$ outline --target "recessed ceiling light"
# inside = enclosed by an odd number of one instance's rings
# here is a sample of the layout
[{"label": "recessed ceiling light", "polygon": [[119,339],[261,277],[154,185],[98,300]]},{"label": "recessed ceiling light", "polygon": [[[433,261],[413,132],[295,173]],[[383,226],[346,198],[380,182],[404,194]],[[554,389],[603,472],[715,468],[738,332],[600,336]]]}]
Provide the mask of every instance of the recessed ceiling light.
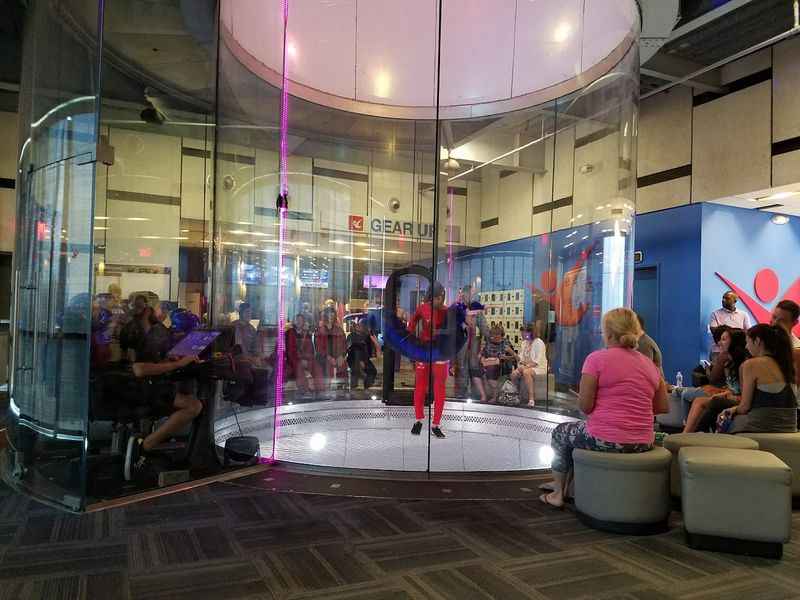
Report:
[{"label": "recessed ceiling light", "polygon": [[555,28],[553,36],[554,41],[558,43],[562,43],[566,41],[569,37],[572,31],[571,25],[567,22],[562,22]]},{"label": "recessed ceiling light", "polygon": [[771,217],[771,222],[774,224],[779,225],[783,225],[788,223],[789,221],[789,217],[785,215],[777,214],[776,214]]}]

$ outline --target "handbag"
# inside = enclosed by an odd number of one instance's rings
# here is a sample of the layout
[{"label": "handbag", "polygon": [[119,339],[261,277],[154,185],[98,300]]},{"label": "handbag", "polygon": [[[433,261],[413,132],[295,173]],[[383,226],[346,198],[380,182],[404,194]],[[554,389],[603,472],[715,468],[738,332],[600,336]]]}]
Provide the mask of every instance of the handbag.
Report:
[{"label": "handbag", "polygon": [[728,433],[731,429],[734,423],[735,415],[731,413],[726,410],[720,413],[717,418],[716,427],[716,433]]},{"label": "handbag", "polygon": [[511,380],[506,380],[501,387],[498,397],[498,402],[505,404],[519,404],[519,392],[516,385]]}]

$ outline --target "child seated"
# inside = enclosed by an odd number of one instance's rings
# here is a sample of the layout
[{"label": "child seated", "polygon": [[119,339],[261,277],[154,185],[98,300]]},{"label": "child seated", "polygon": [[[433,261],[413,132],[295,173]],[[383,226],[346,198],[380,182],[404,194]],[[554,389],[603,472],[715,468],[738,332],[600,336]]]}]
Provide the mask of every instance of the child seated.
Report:
[{"label": "child seated", "polygon": [[489,338],[485,343],[481,353],[481,365],[483,366],[486,378],[488,402],[492,403],[496,402],[500,376],[505,372],[509,371],[517,356],[506,337],[502,327],[495,325],[490,328]]}]

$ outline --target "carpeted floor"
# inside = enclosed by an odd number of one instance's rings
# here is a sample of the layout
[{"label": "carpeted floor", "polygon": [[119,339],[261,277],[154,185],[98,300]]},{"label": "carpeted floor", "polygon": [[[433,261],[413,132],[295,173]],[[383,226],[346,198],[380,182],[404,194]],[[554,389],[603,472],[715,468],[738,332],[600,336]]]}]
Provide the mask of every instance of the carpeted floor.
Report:
[{"label": "carpeted floor", "polygon": [[[214,485],[137,504],[81,516],[68,515],[32,502],[5,489],[0,492],[0,599],[166,599],[303,598],[350,599],[453,598],[542,599],[600,598],[661,600],[669,598],[759,600],[800,597],[800,543],[788,544],[782,562],[692,551],[685,546],[677,519],[670,533],[654,537],[632,538],[597,532],[580,525],[571,512],[539,506],[533,489],[520,488],[529,498],[491,501],[370,499],[277,492],[244,480]],[[793,520],[800,538],[800,515]]]}]

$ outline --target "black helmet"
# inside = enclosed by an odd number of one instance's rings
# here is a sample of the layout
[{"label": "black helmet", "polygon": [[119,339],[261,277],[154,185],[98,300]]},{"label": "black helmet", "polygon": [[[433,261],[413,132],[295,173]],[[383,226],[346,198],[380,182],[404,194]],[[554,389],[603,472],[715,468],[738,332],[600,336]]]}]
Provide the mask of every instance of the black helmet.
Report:
[{"label": "black helmet", "polygon": [[444,288],[440,282],[434,281],[432,286],[430,287],[426,296],[426,300],[430,302],[433,298],[445,296],[445,292]]}]

